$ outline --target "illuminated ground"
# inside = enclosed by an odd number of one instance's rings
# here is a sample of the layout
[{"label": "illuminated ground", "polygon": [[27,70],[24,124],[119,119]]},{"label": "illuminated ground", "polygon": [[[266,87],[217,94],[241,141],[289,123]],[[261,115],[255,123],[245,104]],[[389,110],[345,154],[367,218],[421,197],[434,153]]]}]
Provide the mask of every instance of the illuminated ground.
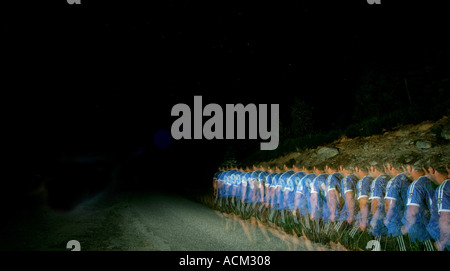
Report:
[{"label": "illuminated ground", "polygon": [[79,240],[82,250],[173,250],[177,251],[194,250],[217,250],[221,251],[236,250],[334,250],[339,249],[311,243],[307,240],[297,238],[277,230],[253,223],[245,222],[238,218],[221,214],[210,209],[205,206],[182,197],[160,193],[111,194],[86,202],[71,212],[61,212],[45,209],[32,212],[24,212],[21,217],[10,223],[2,233],[2,243],[0,249],[5,250],[67,250],[66,245],[69,240]]}]

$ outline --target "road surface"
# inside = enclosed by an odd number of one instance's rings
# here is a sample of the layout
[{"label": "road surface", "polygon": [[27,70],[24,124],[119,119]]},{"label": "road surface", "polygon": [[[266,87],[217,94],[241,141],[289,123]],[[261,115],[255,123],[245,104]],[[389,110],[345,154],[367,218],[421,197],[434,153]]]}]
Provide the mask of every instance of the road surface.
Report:
[{"label": "road surface", "polygon": [[76,240],[81,244],[81,250],[106,251],[232,251],[239,250],[243,251],[330,250],[337,250],[320,244],[314,244],[303,238],[298,238],[273,228],[267,227],[256,222],[244,221],[236,216],[228,215],[213,210],[201,204],[177,195],[152,192],[139,192],[141,193],[105,194],[84,202],[75,209],[69,212],[58,211],[43,207],[33,211],[24,211],[12,221],[5,225],[0,235],[2,242],[0,246],[0,250],[67,250],[67,241]]}]

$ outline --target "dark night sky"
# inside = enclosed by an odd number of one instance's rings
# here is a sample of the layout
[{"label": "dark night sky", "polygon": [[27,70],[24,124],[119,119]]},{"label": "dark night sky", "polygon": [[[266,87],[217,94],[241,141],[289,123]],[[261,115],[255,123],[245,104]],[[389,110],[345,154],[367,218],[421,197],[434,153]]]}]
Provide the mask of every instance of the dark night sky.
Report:
[{"label": "dark night sky", "polygon": [[[323,124],[324,130],[348,119],[352,113],[351,101],[358,86],[362,70],[373,63],[385,67],[401,69],[405,65],[417,64],[426,48],[445,47],[446,16],[442,7],[434,7],[425,2],[397,1],[395,6],[387,1],[378,6],[372,6],[363,1],[298,1],[281,4],[269,3],[231,3],[227,1],[177,2],[166,1],[142,5],[136,1],[95,1],[82,0],[81,6],[71,6],[62,1],[47,2],[37,1],[23,6],[15,5],[1,10],[3,55],[2,88],[6,127],[5,132],[11,136],[7,143],[14,151],[14,157],[19,161],[26,160],[26,166],[53,159],[62,152],[87,153],[97,151],[123,157],[139,148],[147,147],[142,157],[147,172],[177,169],[207,168],[207,175],[215,170],[230,142],[224,141],[180,141],[163,150],[156,147],[153,142],[154,133],[160,129],[169,130],[174,118],[170,117],[170,109],[178,102],[193,104],[193,95],[202,95],[204,104],[215,102],[223,106],[227,103],[280,103],[281,121],[289,114],[289,104],[294,97],[299,97],[315,108],[314,115],[315,121]],[[258,149],[258,140],[249,142],[250,150]],[[342,110],[328,110],[339,105]]]}]

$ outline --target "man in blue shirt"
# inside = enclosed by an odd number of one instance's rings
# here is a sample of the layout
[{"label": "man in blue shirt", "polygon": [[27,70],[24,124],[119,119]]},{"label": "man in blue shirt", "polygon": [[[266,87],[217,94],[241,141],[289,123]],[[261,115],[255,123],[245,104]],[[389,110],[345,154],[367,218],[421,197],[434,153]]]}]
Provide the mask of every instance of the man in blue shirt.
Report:
[{"label": "man in blue shirt", "polygon": [[311,184],[310,200],[311,210],[310,218],[314,225],[316,232],[320,232],[320,220],[328,222],[329,216],[329,211],[327,203],[327,191],[326,182],[328,175],[324,172],[325,166],[322,162],[314,167],[314,172],[317,176]]},{"label": "man in blue shirt", "polygon": [[271,189],[270,202],[270,207],[271,213],[270,211],[269,221],[274,222],[272,221],[276,221],[277,216],[275,217],[279,212],[276,211],[279,210],[278,202],[279,198],[279,192],[280,188],[279,181],[284,172],[282,172],[277,166],[275,169],[278,174],[272,179]]},{"label": "man in blue shirt", "polygon": [[327,192],[327,206],[329,210],[329,219],[324,219],[324,223],[325,221],[323,232],[326,234],[332,234],[329,230],[331,226],[335,226],[335,222],[338,220],[340,211],[341,209],[343,200],[341,200],[342,194],[340,184],[344,176],[339,172],[337,164],[329,163],[330,164],[325,166],[325,171],[328,175],[326,182]]},{"label": "man in blue shirt", "polygon": [[256,212],[256,218],[260,220],[261,221],[263,221],[263,216],[265,204],[265,198],[267,178],[271,173],[269,170],[265,170],[262,166],[261,168],[262,172],[258,175],[259,199],[259,204],[258,202],[259,207],[257,207]]},{"label": "man in blue shirt", "polygon": [[276,176],[280,173],[274,171],[270,168],[269,167],[270,174],[266,177],[265,190],[265,197],[264,201],[267,209],[270,207],[272,192],[274,186],[272,185],[275,177]]},{"label": "man in blue shirt", "polygon": [[371,166],[369,173],[374,179],[371,184],[369,201],[371,199],[371,212],[370,227],[369,232],[379,241],[381,240],[381,236],[386,236],[388,232],[386,227],[383,222],[385,217],[385,202],[386,188],[387,184],[391,178],[388,174],[385,173],[385,167],[380,163]]},{"label": "man in blue shirt", "polygon": [[271,209],[270,211],[271,194],[271,190],[272,184],[274,180],[274,177],[278,175],[280,173],[275,172],[273,168],[275,168],[269,166],[267,171],[269,171],[269,175],[266,176],[266,181],[264,185],[264,209],[262,209],[262,214],[261,218],[263,222],[267,222],[267,220],[270,214]]},{"label": "man in blue shirt", "polygon": [[241,207],[239,211],[243,213],[244,215],[246,206],[250,200],[249,201],[250,190],[249,185],[250,179],[252,172],[250,172],[247,168],[247,171],[242,175],[241,180]]},{"label": "man in blue shirt", "polygon": [[358,181],[358,178],[354,172],[354,167],[351,165],[342,166],[341,172],[344,177],[341,182],[341,186],[342,196],[344,200],[344,203],[339,216],[339,221],[347,221],[348,224],[351,225],[353,224],[356,217],[356,214],[358,210],[358,205],[357,207],[355,199],[356,189],[356,185]]},{"label": "man in blue shirt", "polygon": [[370,204],[369,200],[371,184],[374,179],[369,173],[369,166],[364,163],[360,163],[359,166],[355,166],[354,174],[358,177],[358,181],[356,184],[356,192],[354,198],[356,207],[355,208],[356,215],[355,218],[355,222],[352,228],[349,233],[348,244],[349,247],[360,248],[365,249],[368,241],[373,240],[373,236],[371,236],[367,230],[369,225],[370,213]]},{"label": "man in blue shirt", "polygon": [[[270,214],[268,218],[269,221],[272,221],[275,214],[276,208],[277,199],[276,194],[276,190],[278,182],[278,180],[282,174],[281,170],[276,165],[275,167],[275,173],[271,179],[270,186],[269,185],[268,205],[268,209],[270,210]],[[268,176],[270,178],[272,174]]]},{"label": "man in blue shirt", "polygon": [[339,213],[342,206],[340,206],[341,202],[340,198],[342,193],[340,186],[342,180],[344,176],[338,170],[338,166],[331,164],[325,166],[325,171],[328,175],[326,182],[327,190],[327,201],[328,207],[330,211],[329,220],[331,222],[336,222],[339,217]]},{"label": "man in blue shirt", "polygon": [[278,181],[281,176],[283,172],[277,167],[279,166],[275,166],[275,170],[274,171],[278,174],[273,177],[270,186],[270,208],[273,209],[276,207],[277,199],[277,195],[276,190],[278,183]]},{"label": "man in blue shirt", "polygon": [[258,181],[258,176],[260,172],[261,174],[261,170],[258,170],[250,172],[251,173],[247,179],[247,207],[245,211],[246,212],[250,212],[248,215],[252,216],[253,212],[258,201],[257,195],[258,189],[257,185]]},{"label": "man in blue shirt", "polygon": [[431,238],[426,228],[430,220],[430,213],[436,186],[428,177],[424,176],[425,174],[421,164],[417,163],[418,164],[408,165],[405,168],[405,173],[409,178],[414,180],[409,187],[405,214],[402,220],[403,225],[401,229],[403,234],[408,234],[412,242],[417,242],[422,243],[426,250],[430,251],[434,250],[430,240]]},{"label": "man in blue shirt", "polygon": [[285,195],[284,196],[286,200],[286,203],[290,211],[295,215],[295,211],[297,207],[295,203],[295,199],[296,189],[301,179],[305,176],[305,172],[301,170],[294,165],[293,168],[294,174],[291,175],[288,179],[286,183],[285,191]]},{"label": "man in blue shirt", "polygon": [[295,201],[294,205],[295,205],[297,210],[298,210],[301,217],[300,221],[301,221],[303,228],[310,229],[310,221],[309,217],[311,214],[310,210],[311,210],[310,202],[311,188],[311,184],[316,177],[317,177],[312,168],[308,168],[305,166],[303,166],[302,171],[306,174],[299,182],[296,188],[295,193]]},{"label": "man in blue shirt", "polygon": [[221,175],[222,180],[220,188],[221,192],[220,195],[222,199],[221,202],[221,207],[222,211],[227,212],[229,211],[229,202],[231,195],[231,188],[230,190],[231,184],[231,175],[238,170],[230,166],[230,168],[226,173]]},{"label": "man in blue shirt", "polygon": [[[285,223],[286,209],[288,208],[287,204],[287,200],[285,197],[285,189],[287,181],[291,175],[292,176],[295,172],[292,170],[288,170],[282,174],[278,180],[276,191],[277,197],[277,205],[276,209],[277,209],[281,219],[281,224],[284,225]],[[286,165],[283,169],[287,169]]]},{"label": "man in blue shirt", "polygon": [[268,170],[267,172],[261,165],[260,169],[258,169],[259,172],[256,177],[255,184],[255,196],[259,207],[260,203],[264,202],[264,191],[266,179],[266,177],[270,174]]},{"label": "man in blue shirt", "polygon": [[235,213],[237,214],[241,213],[242,205],[242,203],[245,197],[246,197],[245,193],[246,193],[243,189],[243,182],[247,172],[243,171],[238,171],[240,172],[235,173],[234,177],[235,179],[234,184],[236,188],[236,192],[235,196],[236,200],[235,205]]},{"label": "man in blue shirt", "polygon": [[438,251],[450,250],[450,184],[448,167],[440,166],[440,161],[432,162],[433,166],[430,165],[425,168],[425,172],[432,182],[439,186],[435,189],[435,195],[432,204],[431,217],[427,229],[430,234],[435,241],[435,245]]},{"label": "man in blue shirt", "polygon": [[388,172],[392,178],[388,183],[386,189],[386,194],[385,198],[386,202],[386,215],[384,221],[384,223],[388,229],[388,234],[391,236],[396,238],[401,251],[405,251],[406,249],[401,231],[402,223],[401,221],[403,216],[407,200],[408,188],[411,183],[411,181],[403,171],[402,164],[395,162],[386,164],[387,173]]},{"label": "man in blue shirt", "polygon": [[258,169],[252,172],[250,186],[251,195],[250,200],[252,202],[252,206],[255,207],[256,203],[259,202],[259,189],[260,189],[259,185],[259,181],[258,177],[259,175],[262,171]]},{"label": "man in blue shirt", "polygon": [[[329,188],[329,198],[332,204],[329,204],[331,213],[330,218],[334,213],[336,216],[333,221],[338,221],[334,227],[334,231],[339,232],[340,237],[338,238],[344,237],[343,242],[349,242],[348,233],[353,222],[356,214],[355,193],[356,189],[356,185],[358,178],[353,172],[354,168],[351,164],[347,164],[340,167],[340,170],[342,178],[340,183],[335,183],[331,182]],[[334,197],[334,203],[332,202]],[[334,208],[333,210],[330,208]]]},{"label": "man in blue shirt", "polygon": [[359,166],[355,167],[355,173],[359,180],[356,186],[356,202],[359,210],[356,216],[355,226],[358,227],[361,231],[365,231],[369,224],[370,216],[371,218],[370,211],[370,205],[369,201],[371,184],[374,179],[374,177],[369,174],[369,166],[364,164]]},{"label": "man in blue shirt", "polygon": [[219,198],[221,182],[221,176],[226,172],[223,168],[223,170],[219,171],[217,175],[214,176],[214,206],[217,207],[216,205],[219,203]]},{"label": "man in blue shirt", "polygon": [[242,173],[242,169],[240,169],[231,174],[230,179],[230,196],[231,200],[229,206],[231,210],[230,211],[234,213],[235,213],[237,201],[238,201],[238,197],[240,200],[240,183],[239,183],[241,179],[239,177]]},{"label": "man in blue shirt", "polygon": [[277,195],[277,202],[278,208],[279,210],[283,210],[287,208],[287,198],[285,198],[285,190],[287,182],[290,176],[291,176],[295,173],[292,169],[282,173],[282,174],[278,180],[276,193]]},{"label": "man in blue shirt", "polygon": [[213,178],[213,196],[216,200],[217,199],[218,183],[218,179],[220,175],[220,173],[221,175],[223,171],[220,166],[218,170],[214,175]]},{"label": "man in blue shirt", "polygon": [[262,166],[261,168],[261,172],[258,176],[258,187],[259,191],[258,194],[258,198],[260,203],[264,203],[265,195],[265,185],[267,181],[267,176],[271,173],[269,170],[265,170]]}]

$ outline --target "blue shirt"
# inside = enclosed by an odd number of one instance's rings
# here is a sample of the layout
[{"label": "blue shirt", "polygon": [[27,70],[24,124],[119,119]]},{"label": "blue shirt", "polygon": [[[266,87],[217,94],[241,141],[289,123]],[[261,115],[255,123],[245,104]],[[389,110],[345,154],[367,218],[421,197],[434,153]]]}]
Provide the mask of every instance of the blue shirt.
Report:
[{"label": "blue shirt", "polygon": [[268,187],[270,187],[272,183],[273,179],[273,177],[274,177],[279,173],[272,172],[274,173],[270,173],[266,178],[265,186]]},{"label": "blue shirt", "polygon": [[[244,202],[248,202],[251,200],[249,199],[251,192],[250,194],[251,187],[250,189],[251,183],[251,179],[252,172],[247,172],[243,175],[242,180],[242,197],[246,196]],[[245,192],[245,196],[244,194]]]},{"label": "blue shirt", "polygon": [[277,186],[278,190],[277,197],[278,208],[279,210],[286,209],[287,207],[287,205],[285,205],[285,200],[284,193],[287,182],[287,181],[291,175],[292,176],[295,172],[293,170],[289,170],[289,171],[283,173],[278,180]]},{"label": "blue shirt", "polygon": [[264,200],[265,192],[265,185],[267,181],[267,176],[271,173],[268,171],[262,171],[258,176],[258,192],[257,196],[259,201]]},{"label": "blue shirt", "polygon": [[[230,185],[229,188],[229,192],[228,192],[230,196],[233,196],[233,190],[234,192],[234,196],[239,196],[240,194],[240,188],[239,190],[240,182],[238,185],[238,177],[243,173],[240,171],[235,171],[230,175],[229,180]],[[241,180],[239,177],[239,181]]]},{"label": "blue shirt", "polygon": [[[377,208],[377,212],[379,212],[379,218],[375,221],[371,221],[371,223],[376,223],[375,227],[371,227],[369,231],[371,233],[375,236],[386,235],[388,231],[386,227],[383,222],[385,215],[385,205],[384,198],[386,194],[386,188],[388,183],[390,179],[390,176],[386,174],[380,174],[376,179],[372,181],[369,200],[378,199],[379,201]],[[372,217],[371,220],[375,219],[375,217]]]},{"label": "blue shirt", "polygon": [[217,180],[219,176],[223,171],[219,171],[215,173],[213,177],[213,179]]},{"label": "blue shirt", "polygon": [[[356,191],[357,189],[356,187],[358,180],[357,176],[354,174],[350,174],[342,179],[341,183],[341,187],[342,195],[344,202],[343,206],[340,212],[339,221],[343,221],[347,220],[349,213],[349,208],[347,204],[347,201],[345,201],[345,194],[348,192],[353,191],[354,195],[356,195]],[[353,210],[354,219],[356,218],[358,207],[355,201],[354,201],[354,205]],[[350,199],[354,200],[354,198]]]},{"label": "blue shirt", "polygon": [[287,200],[286,198],[287,207],[292,211],[297,208],[295,205],[295,190],[298,185],[300,181],[305,175],[305,173],[300,171],[293,174],[287,179],[285,189],[285,193],[287,193]]},{"label": "blue shirt", "polygon": [[223,192],[222,186],[223,182],[223,178],[221,177],[227,172],[225,171],[221,172],[217,177],[218,187],[218,192],[217,190],[218,196],[219,197],[221,197],[221,193]]},{"label": "blue shirt", "polygon": [[388,211],[393,214],[387,223],[388,233],[394,237],[402,235],[401,230],[402,223],[401,221],[404,214],[406,203],[407,201],[408,189],[410,182],[405,173],[400,173],[388,182],[386,189],[387,193],[386,194],[385,199],[391,199],[395,200],[395,205],[393,209]]},{"label": "blue shirt", "polygon": [[316,177],[317,177],[315,173],[310,173],[303,177],[299,182],[296,188],[296,189],[295,193],[299,195],[299,199],[297,209],[298,207],[300,211],[300,215],[306,215],[312,213],[310,212],[311,208],[310,201],[311,188],[311,184]]},{"label": "blue shirt", "polygon": [[261,185],[261,186],[265,186],[267,181],[267,176],[271,175],[269,171],[264,171],[262,172],[258,175],[258,179]]},{"label": "blue shirt", "polygon": [[[410,184],[408,191],[407,201],[406,206],[417,206],[419,210],[414,224],[409,227],[408,233],[410,237],[413,242],[417,241],[422,242],[428,239],[431,237],[426,229],[430,219],[432,206],[432,202],[434,197],[435,192],[434,185],[428,177],[422,176],[417,179]],[[406,220],[406,211],[402,221],[405,226],[408,222]]]},{"label": "blue shirt", "polygon": [[[450,180],[446,180],[438,186],[435,191],[435,195],[434,195],[431,208],[431,214],[430,221],[427,227],[427,229],[433,239],[437,241],[440,237],[439,220],[441,212],[450,212]],[[450,246],[448,243],[446,248],[450,250]]]},{"label": "blue shirt", "polygon": [[266,179],[265,187],[269,188],[268,189],[268,193],[265,198],[265,201],[266,203],[270,203],[271,199],[271,188],[273,188],[272,183],[273,185],[274,177],[278,175],[278,173],[274,172],[273,173],[269,174]]},{"label": "blue shirt", "polygon": [[242,196],[242,181],[245,174],[245,172],[240,172],[240,170],[237,174],[236,172],[234,176],[235,180],[234,185],[236,188],[236,197],[241,198]]},{"label": "blue shirt", "polygon": [[275,208],[276,207],[277,207],[278,200],[277,193],[276,189],[278,185],[278,181],[281,176],[282,176],[283,172],[281,173],[279,173],[275,176],[274,177],[272,181],[271,188],[272,190],[273,188],[273,198],[271,198],[271,204],[273,204]]},{"label": "blue shirt", "polygon": [[276,185],[277,187],[279,177],[283,174],[283,172],[281,173],[276,173],[272,179],[272,181],[270,185],[271,188],[276,188]]},{"label": "blue shirt", "polygon": [[[343,177],[341,173],[337,172],[329,175],[326,181],[327,191],[327,196],[328,196],[330,191],[332,190],[336,190],[337,194],[336,193],[336,197],[334,200],[336,208],[335,213],[336,219],[340,218],[339,217],[340,210],[342,206],[339,205],[340,201],[339,202],[339,197],[342,196],[342,193],[340,185],[341,181]],[[326,202],[331,202],[329,197],[328,197]]]},{"label": "blue shirt", "polygon": [[[370,197],[371,183],[372,183],[374,179],[373,177],[368,175],[364,177],[357,182],[356,189],[356,196],[358,208],[359,208],[360,204],[358,202],[361,198],[366,197],[367,199]],[[362,216],[359,209],[359,211],[356,217],[356,226],[359,226],[362,222]],[[370,210],[369,208],[365,221],[364,221],[367,226],[369,222],[371,214]],[[368,203],[365,204],[368,205]]]},{"label": "blue shirt", "polygon": [[255,202],[259,201],[258,194],[259,190],[258,183],[258,176],[262,171],[260,170],[256,170],[258,171],[253,171],[247,181],[248,182],[248,186],[247,188],[248,190],[249,202]]},{"label": "blue shirt", "polygon": [[237,170],[230,170],[225,173],[226,174],[221,175],[222,180],[222,191],[221,196],[223,197],[227,197],[231,195],[229,193],[230,189],[231,182],[231,178],[230,176]]},{"label": "blue shirt", "polygon": [[358,200],[363,197],[365,197],[369,198],[370,196],[371,189],[371,185],[374,179],[372,176],[365,176],[357,182],[357,189],[356,196],[357,200]]},{"label": "blue shirt", "polygon": [[327,205],[327,191],[326,182],[328,175],[328,174],[323,173],[316,177],[311,184],[311,194],[315,193],[318,194],[317,201],[317,205],[315,209],[315,210],[311,210],[311,214],[314,211],[314,215],[313,219],[318,219],[322,218],[324,222],[329,222],[329,215],[330,215],[328,206]]},{"label": "blue shirt", "polygon": [[305,176],[305,172],[299,171],[301,172],[297,172],[291,175],[287,180],[285,188],[286,189],[290,191],[295,192],[299,182]]},{"label": "blue shirt", "polygon": [[448,184],[448,180],[446,180],[438,187],[437,192],[437,205],[438,209],[437,209],[439,213],[444,212],[450,212],[450,184]]}]

